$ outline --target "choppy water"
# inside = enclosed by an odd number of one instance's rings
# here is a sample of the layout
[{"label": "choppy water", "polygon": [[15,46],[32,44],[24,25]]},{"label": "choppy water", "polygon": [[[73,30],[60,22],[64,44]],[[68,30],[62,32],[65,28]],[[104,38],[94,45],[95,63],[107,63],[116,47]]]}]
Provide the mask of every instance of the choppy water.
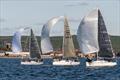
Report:
[{"label": "choppy water", "polygon": [[31,66],[20,65],[20,59],[0,59],[0,80],[120,80],[120,64],[119,62],[120,60],[118,60],[118,66],[112,67],[96,68],[86,68],[81,62],[81,65],[79,66],[62,66],[64,67],[58,66],[53,66],[49,64],[50,62],[51,61],[47,60],[44,62],[49,61],[45,64],[47,65]]}]

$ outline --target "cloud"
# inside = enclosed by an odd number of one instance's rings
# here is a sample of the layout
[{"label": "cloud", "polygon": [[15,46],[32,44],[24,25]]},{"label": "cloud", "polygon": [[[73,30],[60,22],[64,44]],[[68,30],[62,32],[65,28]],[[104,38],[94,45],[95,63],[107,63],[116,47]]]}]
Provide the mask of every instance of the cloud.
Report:
[{"label": "cloud", "polygon": [[0,22],[5,22],[6,20],[7,19],[0,18]]},{"label": "cloud", "polygon": [[9,27],[1,27],[2,30],[8,30],[8,31],[12,29]]},{"label": "cloud", "polygon": [[37,26],[46,24],[44,23],[36,23],[32,25],[37,25]]},{"label": "cloud", "polygon": [[81,6],[85,6],[90,5],[88,3],[84,2],[78,2],[78,3],[66,4],[63,6],[70,7]]},{"label": "cloud", "polygon": [[69,18],[67,19],[71,22],[80,22],[81,19],[79,18]]},{"label": "cloud", "polygon": [[81,5],[84,6],[90,5],[89,4],[85,2],[82,2],[77,4],[81,6]]},{"label": "cloud", "polygon": [[34,24],[30,24],[18,25],[20,26],[15,29],[26,28],[30,28],[35,27],[42,26],[46,23],[32,23]]},{"label": "cloud", "polygon": [[67,5],[63,5],[68,7],[77,6],[75,4],[65,4]]}]

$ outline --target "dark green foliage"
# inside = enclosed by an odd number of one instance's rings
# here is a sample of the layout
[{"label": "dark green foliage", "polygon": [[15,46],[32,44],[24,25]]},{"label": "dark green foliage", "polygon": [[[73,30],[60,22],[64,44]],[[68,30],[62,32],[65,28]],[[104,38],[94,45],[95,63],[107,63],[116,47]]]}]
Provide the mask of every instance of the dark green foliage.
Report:
[{"label": "dark green foliage", "polygon": [[120,36],[111,36],[110,38],[112,42],[112,45],[114,49],[115,54],[116,53],[120,52]]},{"label": "dark green foliage", "polygon": [[[60,36],[58,37],[51,37],[51,41],[53,45],[54,50],[57,50],[62,48],[63,38],[64,37]],[[113,48],[115,53],[116,53],[120,52],[120,36],[112,36],[110,37],[111,39]],[[10,36],[0,36],[0,47],[6,47],[4,45],[6,42],[11,43],[12,41],[12,37]],[[22,39],[22,46],[24,51],[28,51],[29,49],[28,50],[29,46],[28,48],[29,42],[28,44],[29,40],[29,37],[27,36],[23,36]],[[75,34],[73,37],[73,41],[76,49],[79,48],[78,45],[78,44]],[[40,38],[41,37],[37,36],[38,42],[40,46]]]}]

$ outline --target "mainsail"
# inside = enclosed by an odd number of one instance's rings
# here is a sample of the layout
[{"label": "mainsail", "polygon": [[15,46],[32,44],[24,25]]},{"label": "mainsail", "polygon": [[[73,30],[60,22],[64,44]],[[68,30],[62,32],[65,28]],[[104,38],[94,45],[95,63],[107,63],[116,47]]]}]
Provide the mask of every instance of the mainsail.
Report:
[{"label": "mainsail", "polygon": [[64,55],[65,58],[76,57],[75,50],[74,51],[74,46],[72,38],[72,34],[71,36],[70,31],[67,19],[65,16],[64,25],[64,31],[63,44],[63,49],[64,53],[63,51]]},{"label": "mainsail", "polygon": [[53,51],[53,47],[51,43],[49,35],[50,33],[51,28],[61,19],[64,17],[62,16],[57,16],[59,17],[55,17],[51,19],[45,24],[44,25],[42,29],[41,36],[41,49],[43,53],[53,52],[51,51]]},{"label": "mainsail", "polygon": [[107,32],[107,30],[102,16],[100,10],[98,10],[98,37],[99,47],[100,49],[98,55],[100,57],[111,57],[115,56],[113,52],[113,51],[110,38]]},{"label": "mainsail", "polygon": [[32,28],[31,30],[30,43],[29,48],[30,46],[29,50],[30,48],[29,52],[30,50],[30,58],[41,58],[40,53],[41,55],[41,52],[38,44],[37,39],[34,35]]},{"label": "mainsail", "polygon": [[26,29],[22,28],[21,29],[14,33],[12,41],[12,52],[17,53],[17,52],[21,52],[22,51],[21,42],[21,36],[22,32]]},{"label": "mainsail", "polygon": [[85,54],[94,53],[99,51],[98,40],[98,11],[97,10],[93,10],[93,11],[83,18],[78,28],[77,35],[77,39],[79,44],[80,50],[83,54]]}]

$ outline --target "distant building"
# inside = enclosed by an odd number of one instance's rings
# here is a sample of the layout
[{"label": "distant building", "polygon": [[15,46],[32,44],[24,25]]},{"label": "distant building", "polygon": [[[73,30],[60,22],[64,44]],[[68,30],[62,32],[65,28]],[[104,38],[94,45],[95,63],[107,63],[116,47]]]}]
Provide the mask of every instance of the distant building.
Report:
[{"label": "distant building", "polygon": [[4,47],[8,50],[11,50],[11,43],[6,43],[5,46],[7,47]]}]

